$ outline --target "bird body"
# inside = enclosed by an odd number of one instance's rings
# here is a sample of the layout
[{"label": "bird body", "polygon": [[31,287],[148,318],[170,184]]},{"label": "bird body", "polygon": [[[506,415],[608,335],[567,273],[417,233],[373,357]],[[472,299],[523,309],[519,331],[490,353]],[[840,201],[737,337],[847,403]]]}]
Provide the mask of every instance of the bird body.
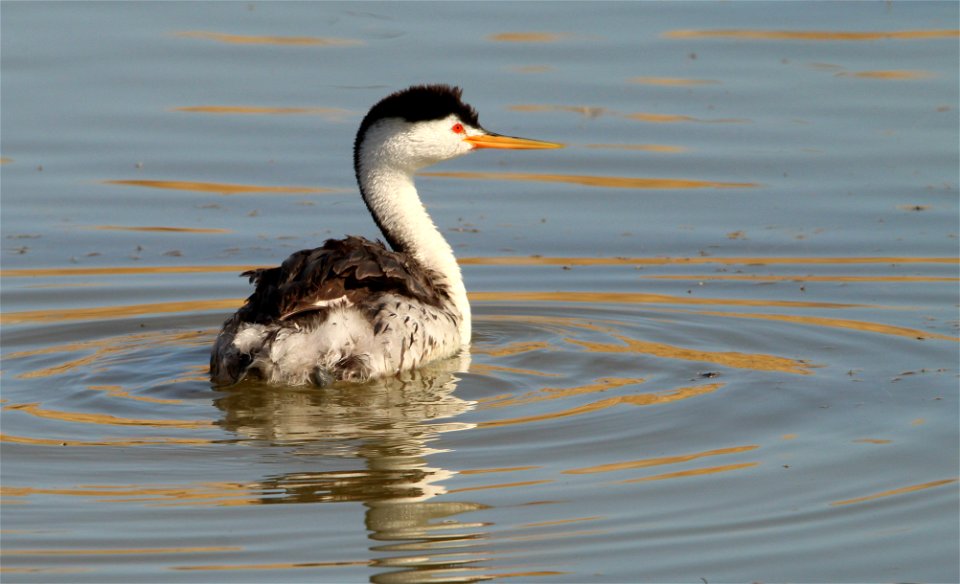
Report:
[{"label": "bird body", "polygon": [[282,385],[327,385],[338,381],[359,382],[412,369],[433,360],[454,355],[471,341],[471,314],[464,283],[452,249],[431,220],[416,191],[412,175],[420,168],[468,153],[477,148],[556,148],[562,145],[496,135],[481,128],[475,110],[460,100],[460,89],[441,85],[417,86],[389,95],[373,107],[361,123],[354,147],[354,164],[361,195],[390,247],[355,236],[327,241],[322,247],[296,252],[276,268],[254,270],[243,273],[257,286],[244,305],[225,322],[215,342],[210,363],[211,379],[220,386],[251,378]]}]

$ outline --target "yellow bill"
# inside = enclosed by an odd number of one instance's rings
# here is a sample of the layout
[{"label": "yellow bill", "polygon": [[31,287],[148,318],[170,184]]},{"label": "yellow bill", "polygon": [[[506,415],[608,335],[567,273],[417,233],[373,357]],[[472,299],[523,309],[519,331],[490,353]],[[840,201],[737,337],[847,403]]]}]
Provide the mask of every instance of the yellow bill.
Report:
[{"label": "yellow bill", "polygon": [[465,137],[464,140],[477,148],[518,149],[554,149],[566,147],[564,144],[493,134],[483,134],[479,135]]}]

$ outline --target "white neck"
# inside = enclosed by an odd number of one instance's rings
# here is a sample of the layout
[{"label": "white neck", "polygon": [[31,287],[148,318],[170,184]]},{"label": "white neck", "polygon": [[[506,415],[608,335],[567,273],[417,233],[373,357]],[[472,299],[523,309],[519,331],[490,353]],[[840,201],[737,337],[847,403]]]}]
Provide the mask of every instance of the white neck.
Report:
[{"label": "white neck", "polygon": [[419,197],[413,181],[413,169],[387,167],[376,163],[376,156],[367,150],[361,153],[358,161],[357,178],[366,203],[387,240],[395,250],[407,253],[422,267],[436,272],[440,279],[439,283],[448,289],[455,308],[460,312],[461,320],[459,330],[463,344],[468,344],[471,337],[471,313],[461,273],[452,249],[430,218]]}]

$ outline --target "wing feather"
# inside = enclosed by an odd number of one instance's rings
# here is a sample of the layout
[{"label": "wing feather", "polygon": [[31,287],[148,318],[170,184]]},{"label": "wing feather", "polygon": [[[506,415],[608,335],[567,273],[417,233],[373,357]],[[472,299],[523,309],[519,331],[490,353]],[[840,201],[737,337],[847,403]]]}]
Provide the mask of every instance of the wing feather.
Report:
[{"label": "wing feather", "polygon": [[342,240],[329,240],[320,248],[298,251],[287,258],[280,267],[252,270],[242,273],[257,287],[240,312],[244,321],[266,323],[288,319],[306,313],[329,309],[330,306],[345,302],[360,305],[368,302],[378,293],[390,293],[406,296],[428,305],[439,305],[447,296],[447,290],[436,282],[435,274],[422,268],[407,255],[389,250],[380,242],[373,242],[361,237],[351,236]]}]

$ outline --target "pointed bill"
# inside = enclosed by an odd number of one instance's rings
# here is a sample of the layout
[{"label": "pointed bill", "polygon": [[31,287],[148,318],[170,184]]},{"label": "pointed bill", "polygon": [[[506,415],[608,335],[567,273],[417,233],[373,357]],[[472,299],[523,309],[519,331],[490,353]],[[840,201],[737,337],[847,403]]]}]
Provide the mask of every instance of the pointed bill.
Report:
[{"label": "pointed bill", "polygon": [[474,136],[465,137],[464,140],[477,148],[518,149],[554,149],[566,147],[564,144],[521,138],[488,133]]}]

